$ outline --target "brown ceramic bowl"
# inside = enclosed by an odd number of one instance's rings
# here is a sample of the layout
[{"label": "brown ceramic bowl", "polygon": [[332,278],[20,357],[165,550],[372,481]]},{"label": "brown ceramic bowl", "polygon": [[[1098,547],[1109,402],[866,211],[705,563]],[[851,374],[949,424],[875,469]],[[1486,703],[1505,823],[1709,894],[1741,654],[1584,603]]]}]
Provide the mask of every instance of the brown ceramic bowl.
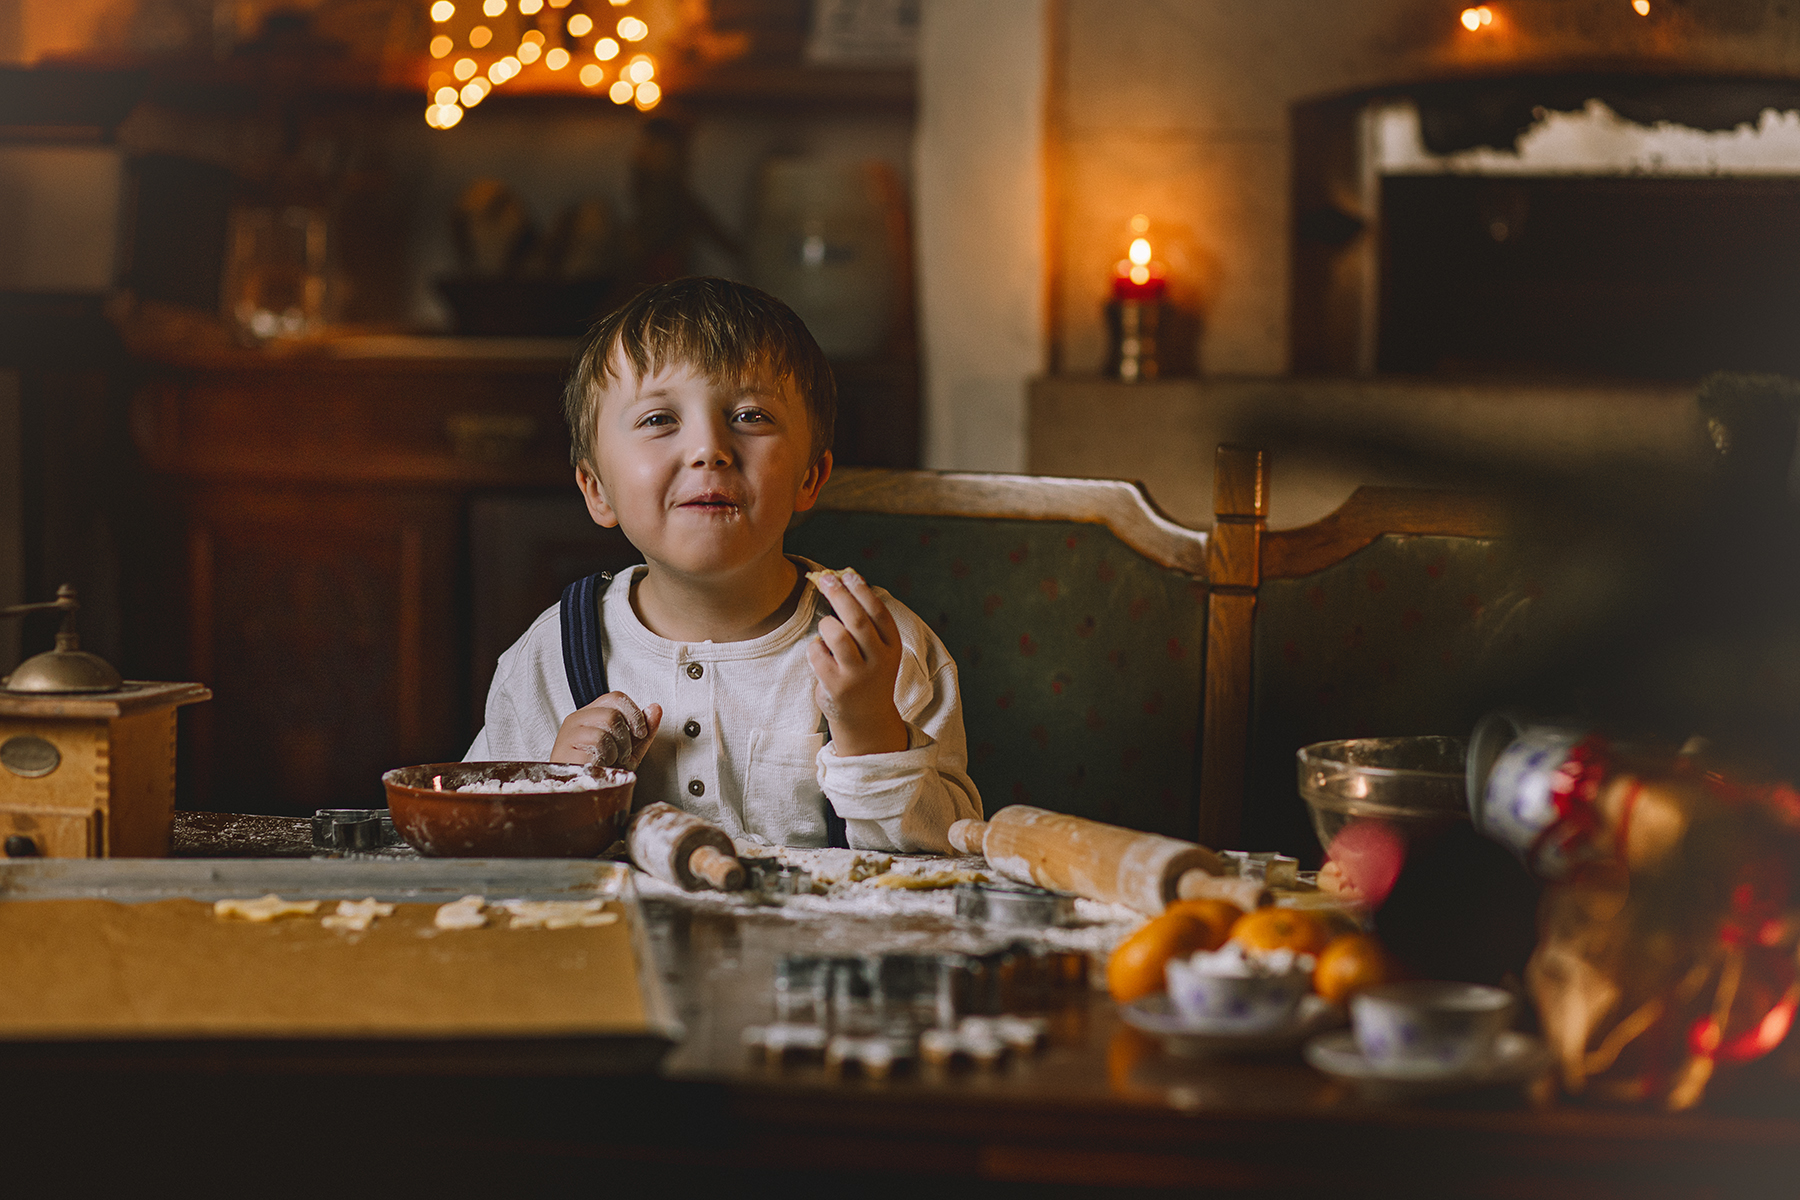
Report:
[{"label": "brown ceramic bowl", "polygon": [[[573,780],[584,775],[584,768],[572,765],[531,762],[455,762],[412,766],[388,771],[382,776],[395,829],[424,855],[451,857],[593,857],[623,836],[636,778],[632,771],[600,769],[598,786],[569,791],[466,792],[457,789],[476,782],[526,783]],[[435,777],[441,777],[442,791],[433,788]]]}]

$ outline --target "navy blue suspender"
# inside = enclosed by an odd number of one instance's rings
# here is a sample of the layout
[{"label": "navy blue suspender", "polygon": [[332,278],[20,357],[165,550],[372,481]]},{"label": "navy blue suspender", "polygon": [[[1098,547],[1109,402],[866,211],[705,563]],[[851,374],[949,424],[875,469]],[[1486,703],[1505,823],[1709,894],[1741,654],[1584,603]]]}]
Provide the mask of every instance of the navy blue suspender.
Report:
[{"label": "navy blue suspender", "polygon": [[[573,581],[563,590],[560,609],[563,657],[567,679],[576,708],[584,708],[609,690],[601,640],[600,597],[614,577],[611,572],[602,572]],[[823,807],[829,847],[848,848],[847,826],[827,799]]]}]

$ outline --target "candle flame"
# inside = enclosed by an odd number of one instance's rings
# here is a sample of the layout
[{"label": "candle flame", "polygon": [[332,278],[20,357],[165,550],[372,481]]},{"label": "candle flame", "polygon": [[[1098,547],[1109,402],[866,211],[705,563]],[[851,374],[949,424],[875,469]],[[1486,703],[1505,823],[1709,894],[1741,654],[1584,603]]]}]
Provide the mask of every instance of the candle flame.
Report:
[{"label": "candle flame", "polygon": [[[1137,269],[1145,268],[1151,260],[1152,252],[1149,241],[1145,238],[1140,237],[1131,242],[1128,252],[1128,257]],[[1134,279],[1138,271],[1134,269],[1133,273]]]}]

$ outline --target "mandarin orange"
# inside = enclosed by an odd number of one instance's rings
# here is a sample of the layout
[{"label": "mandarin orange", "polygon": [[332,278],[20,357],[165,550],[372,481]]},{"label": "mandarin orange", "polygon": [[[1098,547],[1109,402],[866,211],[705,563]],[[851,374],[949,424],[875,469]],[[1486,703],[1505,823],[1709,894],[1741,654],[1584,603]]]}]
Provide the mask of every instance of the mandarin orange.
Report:
[{"label": "mandarin orange", "polygon": [[1232,926],[1229,938],[1249,949],[1265,952],[1285,948],[1297,953],[1318,954],[1330,940],[1324,920],[1312,912],[1269,905],[1245,915]]},{"label": "mandarin orange", "polygon": [[1166,989],[1165,965],[1171,958],[1209,948],[1213,930],[1200,918],[1186,912],[1166,912],[1149,921],[1119,944],[1108,961],[1107,979],[1110,992],[1116,1001],[1124,1003]]},{"label": "mandarin orange", "polygon": [[1395,967],[1392,959],[1377,939],[1367,934],[1355,933],[1334,938],[1319,954],[1313,977],[1314,990],[1324,999],[1332,1003],[1341,1003],[1353,993],[1363,988],[1391,981],[1395,976]]},{"label": "mandarin orange", "polygon": [[1205,923],[1211,932],[1210,942],[1203,949],[1215,950],[1226,942],[1234,925],[1245,914],[1242,909],[1226,900],[1210,899],[1176,900],[1167,906],[1164,913],[1181,912],[1193,916]]}]

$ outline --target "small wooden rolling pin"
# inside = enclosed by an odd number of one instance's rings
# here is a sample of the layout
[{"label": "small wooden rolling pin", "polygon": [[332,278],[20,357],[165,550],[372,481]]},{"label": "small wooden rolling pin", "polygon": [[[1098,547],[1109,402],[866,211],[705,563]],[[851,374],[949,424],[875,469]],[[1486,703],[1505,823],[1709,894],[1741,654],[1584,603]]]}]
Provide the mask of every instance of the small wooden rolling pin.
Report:
[{"label": "small wooden rolling pin", "polygon": [[992,869],[1009,879],[1129,907],[1150,915],[1160,914],[1172,899],[1217,896],[1246,908],[1255,907],[1262,889],[1257,881],[1219,878],[1226,866],[1214,852],[1197,844],[1022,805],[1002,808],[987,821],[965,819],[952,824],[947,836],[953,846],[964,853],[984,855]]},{"label": "small wooden rolling pin", "polygon": [[708,887],[725,892],[743,888],[746,874],[729,836],[723,830],[666,803],[658,802],[648,805],[634,816],[627,837],[627,849],[633,864],[655,877],[693,892]]}]

